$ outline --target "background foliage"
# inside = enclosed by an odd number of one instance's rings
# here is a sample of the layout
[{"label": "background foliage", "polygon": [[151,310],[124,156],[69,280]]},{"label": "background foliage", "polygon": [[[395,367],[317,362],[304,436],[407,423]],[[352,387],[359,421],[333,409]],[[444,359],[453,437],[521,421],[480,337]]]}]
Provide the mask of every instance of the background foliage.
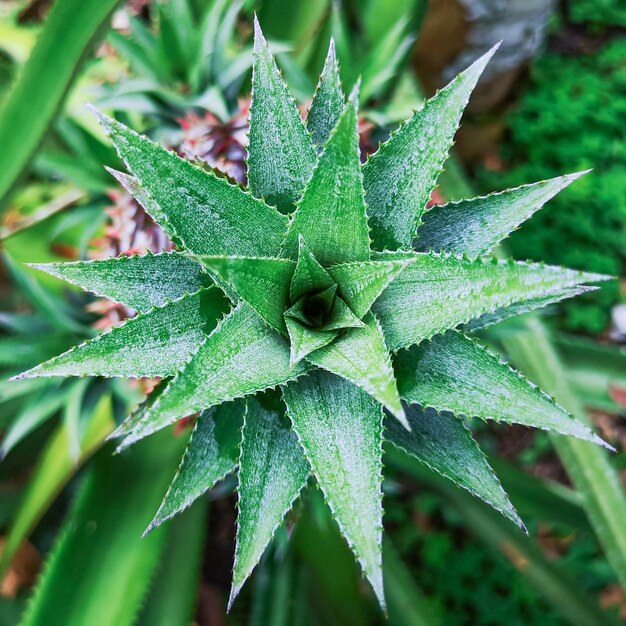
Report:
[{"label": "background foliage", "polygon": [[[541,258],[547,261],[623,276],[626,264],[626,177],[623,173],[626,162],[626,144],[621,123],[626,111],[626,41],[618,29],[625,26],[626,12],[622,3],[611,0],[604,2],[588,2],[578,0],[568,4],[569,10],[556,25],[547,51],[533,65],[519,101],[514,104],[507,118],[508,134],[500,152],[506,170],[492,173],[484,172],[479,177],[486,190],[496,184],[507,186],[521,184],[525,181],[551,177],[563,171],[593,169],[592,173],[557,197],[550,205],[550,210],[541,212],[512,236],[509,245],[512,253],[519,258]],[[599,335],[608,325],[611,307],[623,299],[618,282],[602,288],[599,293],[582,297],[563,306],[562,328]]]}]

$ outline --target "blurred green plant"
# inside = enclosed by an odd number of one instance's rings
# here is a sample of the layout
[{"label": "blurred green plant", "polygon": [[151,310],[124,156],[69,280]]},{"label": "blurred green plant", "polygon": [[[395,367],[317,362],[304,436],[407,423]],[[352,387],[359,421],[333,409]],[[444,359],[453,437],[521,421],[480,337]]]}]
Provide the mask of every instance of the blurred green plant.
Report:
[{"label": "blurred green plant", "polygon": [[482,598],[481,606],[474,609],[479,614],[474,617],[475,623],[510,624],[561,624],[564,617],[569,623],[581,626],[594,626],[598,624],[618,624],[617,620],[599,608],[562,566],[549,560],[534,542],[483,503],[451,485],[434,472],[430,472],[411,457],[396,449],[390,449],[387,456],[389,464],[432,488],[445,500],[447,506],[454,506],[458,517],[449,521],[454,525],[460,521],[488,546],[490,550],[506,558],[550,605],[552,610],[548,612],[540,605],[525,602],[526,593],[534,597],[529,586],[518,587],[500,597],[497,591],[499,584],[489,578],[500,576],[499,583],[506,574],[479,563],[487,556],[470,548],[460,552],[452,537],[436,531],[420,537],[419,529],[405,530],[400,540],[405,549],[420,550],[423,561],[432,566],[432,575],[418,577],[431,589],[440,585],[448,604],[445,608],[446,624],[466,624],[469,606],[474,608],[465,587],[473,577],[481,577],[481,585],[470,592],[488,594]]},{"label": "blurred green plant", "polygon": [[[365,0],[357,5],[350,1],[336,0],[324,0],[314,3],[303,0],[295,0],[293,8],[295,20],[284,20],[284,4],[279,0],[265,0],[261,5],[260,16],[268,36],[291,42],[291,56],[305,72],[311,82],[315,81],[326,52],[327,41],[332,36],[336,45],[336,54],[341,67],[344,82],[348,90],[361,78],[360,100],[364,109],[374,100],[385,100],[394,89],[396,79],[405,64],[427,6],[426,0],[403,0],[391,3],[385,0]],[[296,96],[306,98],[312,86],[308,87],[302,80],[290,80],[294,75],[296,69],[288,56],[278,54],[278,61],[288,63],[283,66],[287,80]],[[399,122],[403,117],[393,121]]]},{"label": "blurred green plant", "polygon": [[3,310],[0,314],[0,399],[3,435],[0,447],[0,457],[20,455],[20,445],[34,432],[58,416],[62,422],[50,437],[37,461],[33,474],[15,512],[0,558],[0,577],[4,574],[16,552],[62,489],[82,465],[102,444],[115,425],[112,400],[125,407],[135,396],[127,386],[116,381],[109,381],[103,385],[95,381],[84,380],[63,381],[52,379],[32,384],[11,384],[6,380],[27,364],[38,362],[42,356],[68,348],[80,338],[86,339],[94,336],[93,319],[85,310],[86,301],[80,295],[71,301],[45,287],[5,254],[3,259],[16,287],[13,296],[18,307],[25,302],[32,307],[32,313],[15,313]]},{"label": "blurred green plant", "polygon": [[[163,560],[162,582],[171,584],[166,593],[149,595],[150,583],[167,546],[168,534],[172,540],[180,535],[176,526],[160,529],[146,538],[141,537],[142,530],[175,468],[185,442],[184,438],[173,438],[170,433],[162,433],[159,437],[138,446],[129,454],[112,457],[110,446],[100,453],[86,476],[47,565],[21,622],[22,626],[56,625],[73,626],[90,623],[106,626],[133,625],[143,610],[148,617],[154,610],[161,620],[168,616],[168,603],[182,603],[182,607],[175,609],[175,623],[185,623],[183,616],[190,618],[195,601],[193,590],[182,586],[189,581],[185,571],[197,572],[201,555],[196,547],[203,532],[203,520],[206,503],[200,503],[179,519],[184,540],[176,546],[187,557],[183,560]],[[97,562],[99,567],[84,567],[88,562]],[[117,602],[106,601],[115,597]],[[158,624],[157,620],[146,623]]]},{"label": "blurred green plant", "polygon": [[626,7],[621,0],[570,0],[565,5],[568,17],[573,23],[586,25],[593,30],[615,27],[626,27]]},{"label": "blurred green plant", "polygon": [[[496,180],[513,186],[529,179],[548,178],[565,169],[594,169],[585,179],[556,198],[549,211],[541,211],[511,237],[507,245],[515,256],[552,262],[622,276],[626,273],[626,145],[622,130],[622,121],[626,115],[626,106],[623,94],[626,87],[626,39],[616,37],[595,53],[575,55],[548,52],[536,62],[531,71],[531,81],[518,106],[507,118],[511,136],[501,149],[508,171],[482,172],[480,182],[491,189]],[[620,286],[616,281],[605,286],[599,291],[564,304],[561,326],[568,330],[598,334],[607,328],[611,306],[620,300]]]},{"label": "blurred green plant", "polygon": [[0,210],[6,205],[8,195],[20,177],[24,176],[32,158],[58,112],[68,91],[77,75],[79,69],[108,25],[108,18],[119,0],[87,0],[77,3],[70,0],[57,0],[29,58],[21,69],[9,95],[5,99],[0,110],[0,145],[4,146],[0,154]]},{"label": "blurred green plant", "polygon": [[162,124],[171,123],[194,109],[210,111],[225,122],[239,110],[238,96],[251,67],[251,49],[237,28],[243,1],[212,0],[202,3],[191,0],[175,0],[168,2],[151,4],[153,18],[149,24],[139,17],[131,16],[129,33],[110,32],[109,41],[128,64],[133,72],[132,76],[107,88],[98,106],[116,111],[137,112],[158,117]]}]

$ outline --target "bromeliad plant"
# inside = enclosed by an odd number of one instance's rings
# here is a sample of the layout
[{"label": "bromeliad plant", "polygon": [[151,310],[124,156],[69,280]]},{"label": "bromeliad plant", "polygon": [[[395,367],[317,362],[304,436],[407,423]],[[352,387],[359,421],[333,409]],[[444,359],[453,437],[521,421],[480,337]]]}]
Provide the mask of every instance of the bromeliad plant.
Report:
[{"label": "bromeliad plant", "polygon": [[100,118],[130,173],[112,172],[178,246],[178,251],[84,262],[40,265],[40,269],[139,311],[137,317],[18,376],[162,377],[162,383],[116,430],[120,450],[185,417],[200,413],[177,473],[149,529],[154,528],[188,506],[229,472],[239,468],[237,535],[231,597],[233,601],[312,473],[381,605],[385,605],[381,567],[383,439],[403,449],[523,526],[494,474],[461,418],[465,416],[536,427],[604,444],[594,433],[471,338],[470,332],[516,314],[550,304],[589,289],[580,285],[606,277],[549,266],[484,258],[502,239],[578,175],[571,175],[424,211],[444,164],[468,98],[493,51],[483,56],[428,102],[361,166],[358,136],[358,84],[345,102],[332,44],[305,125],[256,24],[247,170],[249,190],[197,167],[107,117]]}]

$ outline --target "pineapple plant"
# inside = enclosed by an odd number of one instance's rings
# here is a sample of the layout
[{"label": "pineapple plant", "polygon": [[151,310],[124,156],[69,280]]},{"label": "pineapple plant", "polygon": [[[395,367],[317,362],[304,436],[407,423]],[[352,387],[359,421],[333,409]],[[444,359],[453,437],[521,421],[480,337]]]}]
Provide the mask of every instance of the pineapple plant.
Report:
[{"label": "pineapple plant", "polygon": [[159,378],[163,381],[113,433],[119,451],[194,414],[195,426],[175,476],[146,533],[178,514],[229,473],[238,471],[238,516],[230,607],[307,483],[315,481],[381,605],[385,607],[382,567],[383,504],[382,469],[386,446],[398,447],[524,527],[465,422],[466,417],[530,426],[609,446],[588,428],[479,343],[472,333],[508,318],[580,294],[608,277],[536,263],[501,260],[490,256],[498,243],[580,174],[569,175],[481,197],[442,205],[429,203],[472,90],[495,49],[487,53],[428,101],[362,164],[359,146],[358,82],[346,99],[332,43],[306,120],[302,118],[255,21],[252,97],[249,113],[247,187],[195,165],[96,111],[129,173],[110,171],[176,245],[175,251],[35,266],[42,270],[139,312],[136,316],[14,378],[62,377]]},{"label": "pineapple plant", "polygon": [[250,69],[250,48],[238,28],[244,2],[238,1],[212,0],[200,3],[189,0],[178,0],[174,2],[148,2],[146,8],[147,20],[140,16],[129,14],[127,32],[111,31],[108,41],[117,54],[128,64],[130,72],[127,78],[102,89],[100,104],[121,111],[137,111],[152,117],[162,126],[172,126],[177,118],[185,116],[190,110],[203,113],[209,111],[225,123],[237,112],[239,105],[237,98]]}]

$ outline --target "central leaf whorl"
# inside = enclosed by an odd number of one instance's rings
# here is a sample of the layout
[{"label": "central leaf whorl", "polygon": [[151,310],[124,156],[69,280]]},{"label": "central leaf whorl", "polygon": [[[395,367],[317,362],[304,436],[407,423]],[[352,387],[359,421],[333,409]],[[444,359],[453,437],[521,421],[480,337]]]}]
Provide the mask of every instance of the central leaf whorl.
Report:
[{"label": "central leaf whorl", "polygon": [[337,313],[335,305],[337,286],[338,285],[334,284],[326,289],[320,290],[314,290],[301,296],[286,312],[285,315],[292,317],[311,329],[321,329],[329,323],[336,320],[332,320],[333,312]]}]

